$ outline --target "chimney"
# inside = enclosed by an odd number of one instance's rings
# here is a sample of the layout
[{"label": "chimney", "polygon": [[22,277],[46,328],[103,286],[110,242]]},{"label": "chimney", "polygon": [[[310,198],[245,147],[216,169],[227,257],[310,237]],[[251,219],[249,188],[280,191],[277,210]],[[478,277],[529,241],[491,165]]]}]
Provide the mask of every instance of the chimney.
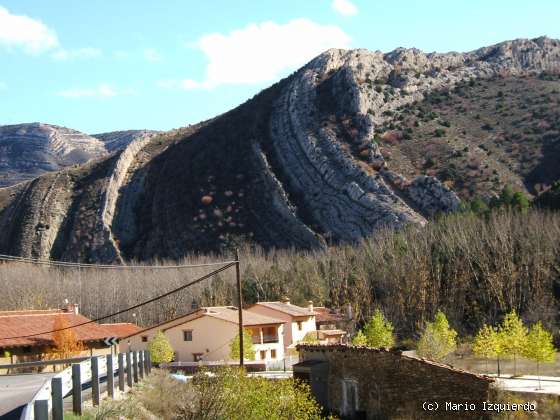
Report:
[{"label": "chimney", "polygon": [[348,303],[346,306],[346,313],[348,321],[353,319],[353,311],[351,303]]},{"label": "chimney", "polygon": [[70,313],[79,314],[79,309],[78,304],[71,304],[66,302],[64,307],[63,310],[65,312]]},{"label": "chimney", "polygon": [[283,296],[281,300],[282,303],[290,305],[288,304],[290,304],[290,300],[289,297],[285,296]]},{"label": "chimney", "polygon": [[309,312],[313,312],[314,310],[313,301],[309,300],[308,303],[308,308]]}]

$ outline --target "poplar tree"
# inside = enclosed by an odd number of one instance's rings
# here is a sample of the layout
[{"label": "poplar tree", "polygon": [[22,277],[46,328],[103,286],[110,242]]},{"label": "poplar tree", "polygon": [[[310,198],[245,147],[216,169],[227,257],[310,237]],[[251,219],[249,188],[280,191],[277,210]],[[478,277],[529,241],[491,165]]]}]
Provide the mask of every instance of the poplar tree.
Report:
[{"label": "poplar tree", "polygon": [[527,344],[527,336],[528,332],[522,321],[519,317],[515,310],[506,315],[499,329],[499,338],[505,355],[513,357],[514,363],[514,377],[517,373],[516,369],[517,365],[517,357],[524,354]]},{"label": "poplar tree", "polygon": [[352,344],[355,346],[367,346],[367,339],[363,332],[360,329],[353,338],[352,340]]},{"label": "poplar tree", "polygon": [[422,357],[436,361],[441,361],[450,353],[456,350],[457,345],[456,342],[457,332],[449,326],[448,320],[442,311],[438,311],[435,318],[434,322],[428,322],[422,335],[418,343],[417,353]]},{"label": "poplar tree", "polygon": [[544,329],[540,321],[539,321],[531,327],[527,336],[526,346],[524,352],[524,356],[529,359],[536,362],[537,368],[537,373],[539,384],[539,391],[541,388],[541,380],[539,367],[541,363],[552,363],[555,359],[555,351],[552,334]]},{"label": "poplar tree", "polygon": [[503,347],[497,330],[493,326],[484,325],[478,332],[473,344],[472,350],[475,355],[479,357],[484,357],[486,360],[486,370],[488,374],[488,358],[496,357],[498,369],[498,376],[500,376],[500,358],[503,354]]},{"label": "poplar tree", "polygon": [[[252,331],[245,328],[243,335],[243,360],[255,360],[256,354],[256,350],[252,340]],[[239,334],[238,333],[230,343],[230,352],[229,357],[233,360],[240,360]]]},{"label": "poplar tree", "polygon": [[387,320],[379,309],[376,309],[373,316],[368,323],[364,326],[363,331],[367,341],[367,346],[378,349],[381,348],[389,349],[393,347],[395,343],[392,324]]}]

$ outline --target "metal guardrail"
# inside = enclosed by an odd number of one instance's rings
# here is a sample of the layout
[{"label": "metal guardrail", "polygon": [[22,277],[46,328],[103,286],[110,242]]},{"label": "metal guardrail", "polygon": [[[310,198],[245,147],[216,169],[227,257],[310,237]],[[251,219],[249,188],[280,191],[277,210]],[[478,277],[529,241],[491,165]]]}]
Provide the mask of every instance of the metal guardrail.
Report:
[{"label": "metal guardrail", "polygon": [[87,356],[86,357],[70,358],[64,359],[60,359],[44,361],[35,361],[23,362],[12,364],[6,364],[0,365],[0,369],[16,369],[34,367],[38,367],[56,365],[62,365],[66,364],[79,363],[86,360],[91,357]]},{"label": "metal guardrail", "polygon": [[[70,361],[82,360],[57,374],[45,383],[24,408],[20,420],[48,420],[50,413],[53,420],[64,420],[64,407],[63,400],[67,395],[72,395],[72,407],[75,414],[81,415],[83,410],[82,391],[86,384],[91,388],[93,405],[99,405],[101,399],[100,386],[100,379],[106,378],[108,397],[113,399],[115,395],[115,374],[118,374],[118,389],[123,392],[130,388],[150,373],[152,367],[149,352],[145,351],[137,352],[118,353],[117,363],[115,363],[113,355],[109,354],[105,356],[95,356],[81,360],[84,358],[64,359],[56,361],[50,361],[42,362],[46,365],[59,364],[66,364]],[[16,368],[28,363],[42,363],[40,362],[28,362],[9,366]]]}]

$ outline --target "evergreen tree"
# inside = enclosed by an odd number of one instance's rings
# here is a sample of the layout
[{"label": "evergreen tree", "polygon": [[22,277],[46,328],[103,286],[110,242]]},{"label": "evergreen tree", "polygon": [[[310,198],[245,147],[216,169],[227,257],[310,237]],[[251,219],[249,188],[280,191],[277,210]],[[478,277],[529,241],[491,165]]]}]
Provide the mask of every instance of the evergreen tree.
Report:
[{"label": "evergreen tree", "polygon": [[352,344],[355,346],[367,346],[367,339],[363,332],[360,329],[353,338],[352,340]]},{"label": "evergreen tree", "polygon": [[527,329],[518,315],[515,310],[506,315],[499,329],[499,335],[501,344],[505,355],[513,357],[514,361],[514,377],[517,373],[516,369],[517,365],[517,357],[523,354],[526,348],[527,342]]},{"label": "evergreen tree", "polygon": [[500,376],[500,356],[502,356],[503,351],[499,335],[495,328],[485,325],[478,332],[473,344],[472,350],[475,355],[479,357],[484,357],[486,360],[486,370],[488,374],[488,358],[495,357],[497,358],[498,376]]},{"label": "evergreen tree", "polygon": [[535,361],[537,365],[537,373],[539,380],[539,389],[541,389],[540,371],[539,368],[541,363],[549,363],[555,361],[555,351],[552,334],[544,329],[540,321],[533,325],[528,333],[526,346],[524,352],[524,356],[531,360]]},{"label": "evergreen tree", "polygon": [[168,363],[172,361],[174,357],[174,351],[167,337],[162,331],[158,331],[148,344],[148,349],[150,353],[151,362],[157,365],[163,363]]},{"label": "evergreen tree", "polygon": [[514,193],[512,187],[508,185],[506,185],[503,189],[500,195],[499,200],[500,205],[505,206],[511,206],[513,201]]},{"label": "evergreen tree", "polygon": [[368,323],[364,326],[363,331],[367,341],[367,345],[370,347],[379,349],[380,348],[390,349],[394,346],[395,340],[393,332],[393,327],[390,322],[386,320],[380,309],[376,309],[373,316]]},{"label": "evergreen tree", "polygon": [[457,332],[449,326],[448,320],[443,312],[438,311],[435,318],[434,322],[428,322],[424,331],[418,343],[417,353],[421,356],[436,361],[443,360],[448,354],[456,350],[456,342]]},{"label": "evergreen tree", "polygon": [[524,193],[520,192],[515,192],[512,198],[511,205],[516,209],[522,211],[526,211],[530,206],[530,202],[528,198]]},{"label": "evergreen tree", "polygon": [[[252,331],[245,328],[243,335],[243,346],[244,360],[255,360],[256,352],[252,339]],[[239,335],[238,333],[230,343],[230,352],[229,357],[233,360],[240,360]]]}]

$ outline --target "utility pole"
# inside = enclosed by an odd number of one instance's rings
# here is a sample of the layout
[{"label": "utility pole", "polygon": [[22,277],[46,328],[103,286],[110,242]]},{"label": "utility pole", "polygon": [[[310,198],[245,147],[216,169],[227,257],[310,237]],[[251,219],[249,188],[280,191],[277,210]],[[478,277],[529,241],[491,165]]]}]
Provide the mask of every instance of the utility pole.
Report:
[{"label": "utility pole", "polygon": [[240,358],[239,363],[240,367],[244,367],[244,342],[243,338],[244,334],[243,319],[243,314],[242,309],[243,303],[241,285],[239,255],[237,247],[235,250],[235,260],[237,289],[238,299],[238,305],[239,327],[239,342]]}]

